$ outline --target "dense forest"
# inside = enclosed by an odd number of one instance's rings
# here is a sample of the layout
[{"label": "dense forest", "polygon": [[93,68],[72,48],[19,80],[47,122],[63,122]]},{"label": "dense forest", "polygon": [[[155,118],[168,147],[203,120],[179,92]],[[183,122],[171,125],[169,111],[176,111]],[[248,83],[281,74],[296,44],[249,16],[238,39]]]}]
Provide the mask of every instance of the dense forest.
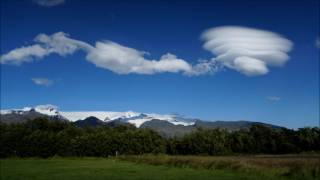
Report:
[{"label": "dense forest", "polygon": [[97,156],[104,157],[125,154],[130,154],[163,153],[175,155],[216,155],[239,154],[272,154],[295,153],[310,151],[320,151],[320,128],[302,128],[297,130],[293,130],[284,128],[276,129],[260,125],[253,125],[250,129],[246,129],[237,131],[228,131],[224,129],[198,129],[181,137],[168,138],[161,136],[155,131],[145,128],[138,128],[128,125],[120,125],[116,127],[90,127],[80,128],[69,122],[55,121],[50,121],[44,118],[39,118],[32,121],[28,121],[24,123],[10,124],[0,123],[0,158],[15,156],[22,157],[40,157],[63,156]]}]

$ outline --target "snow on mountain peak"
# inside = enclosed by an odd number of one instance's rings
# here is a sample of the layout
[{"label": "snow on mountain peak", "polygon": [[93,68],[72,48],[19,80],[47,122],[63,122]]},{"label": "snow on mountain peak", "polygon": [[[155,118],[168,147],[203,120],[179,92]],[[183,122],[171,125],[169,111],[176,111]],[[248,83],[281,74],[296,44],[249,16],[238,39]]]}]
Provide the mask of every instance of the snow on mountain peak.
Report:
[{"label": "snow on mountain peak", "polygon": [[72,111],[64,112],[66,111],[61,111],[60,114],[71,121],[83,120],[88,117],[93,116],[103,121],[110,121],[123,118],[130,118],[138,115],[141,113],[133,112],[134,111],[120,112],[102,111],[80,111],[82,112],[76,111]]},{"label": "snow on mountain peak", "polygon": [[140,127],[144,122],[150,121],[154,119],[166,121],[171,123],[175,125],[182,125],[186,126],[194,124],[194,121],[189,121],[180,117],[177,117],[177,115],[164,115],[152,113],[142,113],[131,111],[120,112],[106,111],[58,111],[58,107],[54,105],[48,104],[46,105],[40,105],[33,107],[26,107],[21,109],[1,110],[0,113],[2,115],[6,114],[15,113],[21,114],[29,112],[33,110],[36,112],[50,116],[60,116],[70,121],[75,122],[73,121],[83,120],[91,116],[95,117],[103,121],[108,122],[115,120],[119,120],[125,122],[135,125],[136,127]]}]

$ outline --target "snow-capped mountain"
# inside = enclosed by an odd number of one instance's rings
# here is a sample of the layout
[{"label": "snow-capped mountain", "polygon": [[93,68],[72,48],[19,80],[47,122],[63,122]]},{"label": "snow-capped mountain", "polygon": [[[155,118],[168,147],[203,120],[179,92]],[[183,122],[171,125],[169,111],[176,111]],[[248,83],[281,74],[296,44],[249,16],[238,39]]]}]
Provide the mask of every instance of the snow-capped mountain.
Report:
[{"label": "snow-capped mountain", "polygon": [[53,116],[56,117],[74,122],[79,120],[83,120],[89,117],[95,117],[100,120],[106,122],[111,122],[117,120],[135,125],[136,127],[140,127],[144,123],[155,119],[168,122],[174,125],[180,125],[187,126],[192,125],[196,122],[191,120],[182,118],[175,115],[164,115],[152,113],[143,113],[131,111],[122,112],[104,111],[59,111],[57,106],[51,105],[39,105],[34,107],[26,107],[19,109],[0,110],[0,114],[3,116],[7,115],[7,116],[16,114],[17,115],[23,115],[27,114],[31,112],[37,113],[51,117]]},{"label": "snow-capped mountain", "polygon": [[9,109],[0,111],[0,121],[4,123],[19,123],[41,117],[45,117],[53,121],[69,121],[77,127],[84,127],[88,126],[93,127],[104,126],[115,127],[119,125],[125,125],[128,123],[140,128],[147,128],[152,129],[164,136],[168,137],[181,136],[198,128],[220,128],[227,129],[231,131],[242,129],[247,129],[256,124],[262,125],[274,128],[282,128],[271,124],[239,120],[241,121],[205,121],[197,119],[190,119],[177,115],[165,115],[150,113],[143,113],[131,111],[122,112],[104,111],[59,111],[57,107],[53,105],[40,105],[33,107],[27,107],[19,109]]}]

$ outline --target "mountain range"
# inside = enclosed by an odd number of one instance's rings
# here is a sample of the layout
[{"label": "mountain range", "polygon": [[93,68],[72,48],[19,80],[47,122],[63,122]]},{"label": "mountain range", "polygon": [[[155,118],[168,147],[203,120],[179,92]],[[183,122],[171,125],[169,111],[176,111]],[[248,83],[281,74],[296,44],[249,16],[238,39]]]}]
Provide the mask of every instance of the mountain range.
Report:
[{"label": "mountain range", "polygon": [[0,121],[4,123],[16,123],[23,122],[40,117],[44,117],[54,121],[69,121],[75,124],[75,126],[82,127],[89,126],[93,127],[104,126],[133,125],[138,128],[149,128],[158,132],[162,135],[171,137],[174,136],[180,136],[192,131],[193,130],[199,128],[223,128],[231,131],[250,128],[252,125],[257,124],[268,126],[274,128],[281,128],[278,126],[259,122],[243,121],[207,121],[191,118],[187,118],[177,115],[164,115],[152,113],[142,113],[130,111],[123,112],[103,111],[59,111],[57,107],[53,105],[41,105],[33,107],[27,107],[20,109],[9,109],[0,111]]}]

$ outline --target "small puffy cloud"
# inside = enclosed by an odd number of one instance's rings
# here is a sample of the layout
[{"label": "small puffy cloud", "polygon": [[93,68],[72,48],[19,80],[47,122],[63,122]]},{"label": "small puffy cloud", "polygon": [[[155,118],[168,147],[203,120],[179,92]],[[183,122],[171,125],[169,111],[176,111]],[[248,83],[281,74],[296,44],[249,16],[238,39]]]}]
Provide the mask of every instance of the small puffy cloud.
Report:
[{"label": "small puffy cloud", "polygon": [[281,99],[281,97],[277,96],[270,96],[266,97],[267,100],[272,101],[280,101]]},{"label": "small puffy cloud", "polygon": [[320,48],[320,38],[319,37],[316,39],[316,43],[315,43],[317,48]]},{"label": "small puffy cloud", "polygon": [[213,61],[217,61],[227,68],[233,69],[249,76],[268,74],[268,66],[283,66],[289,58],[288,53],[292,47],[292,42],[285,38],[275,33],[267,31],[237,26],[226,26],[209,29],[201,35],[205,43],[203,47],[217,56],[211,60]]},{"label": "small puffy cloud", "polygon": [[36,84],[42,86],[46,86],[47,87],[53,85],[54,81],[51,80],[46,78],[32,78],[31,80]]},{"label": "small puffy cloud", "polygon": [[50,7],[64,4],[65,2],[65,0],[33,0],[33,2],[41,6]]}]

